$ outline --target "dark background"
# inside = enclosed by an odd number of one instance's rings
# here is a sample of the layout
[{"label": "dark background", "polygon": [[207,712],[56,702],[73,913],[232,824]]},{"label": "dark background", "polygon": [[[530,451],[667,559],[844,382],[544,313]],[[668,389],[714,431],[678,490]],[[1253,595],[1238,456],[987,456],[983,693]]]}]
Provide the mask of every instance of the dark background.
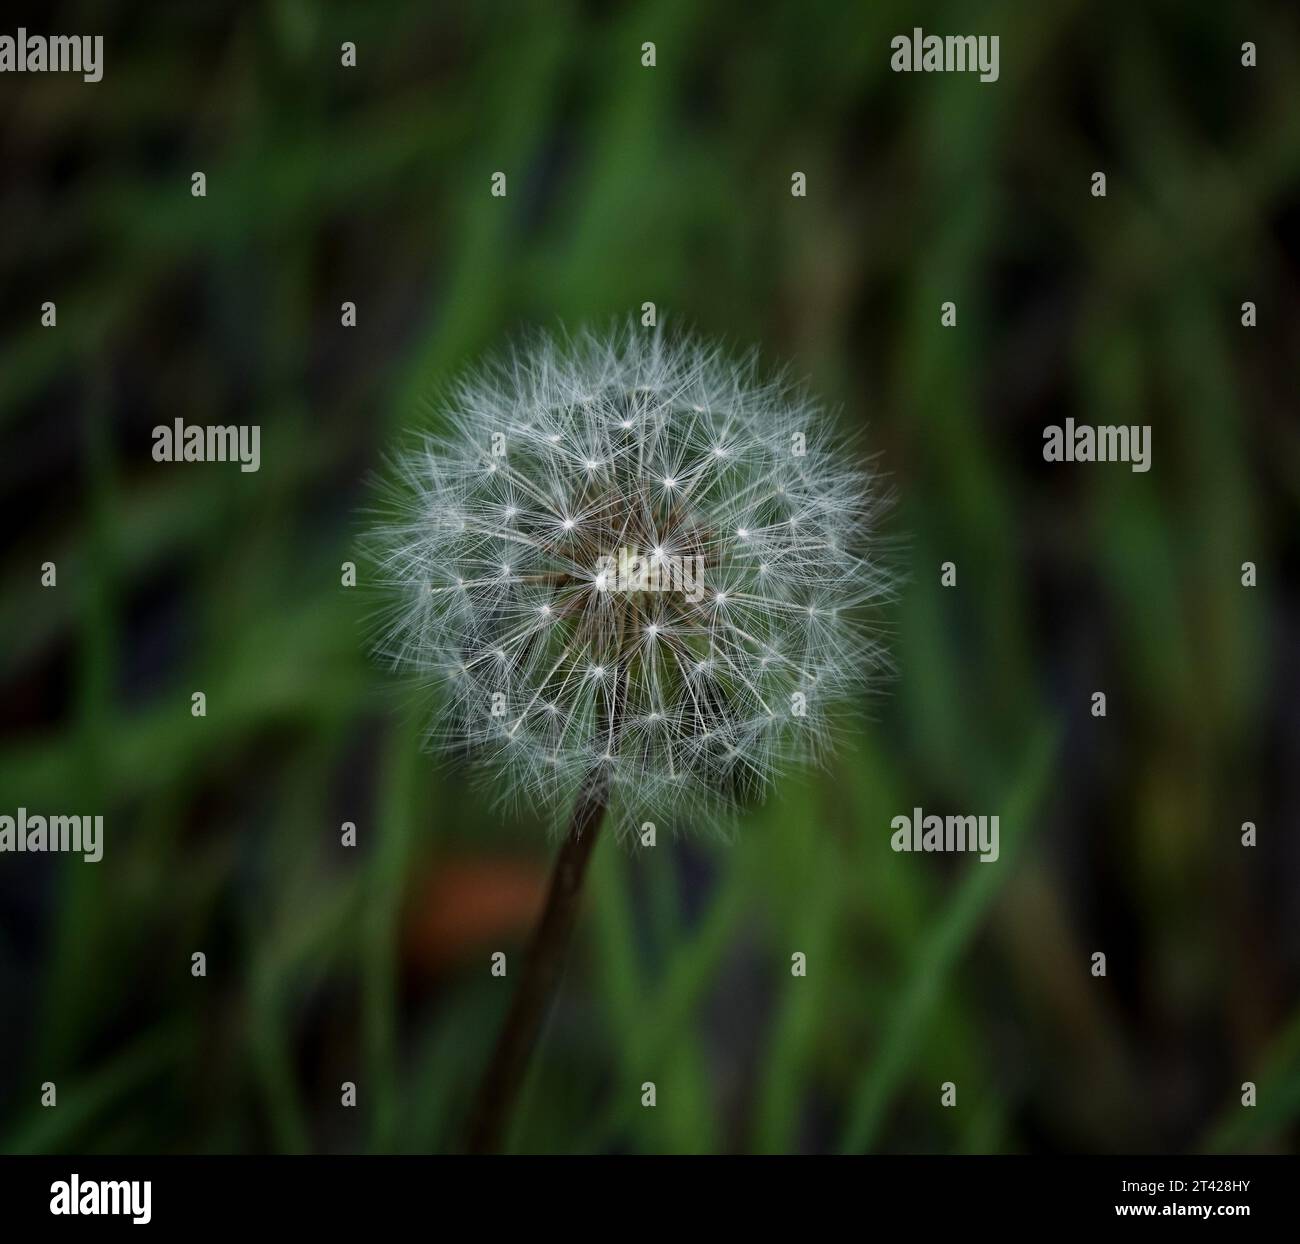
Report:
[{"label": "dark background", "polygon": [[[0,489],[0,809],[105,815],[105,859],[0,855],[0,1148],[12,1151],[428,1151],[452,1148],[513,984],[488,975],[489,954],[522,947],[552,848],[539,824],[494,816],[463,775],[420,750],[434,702],[404,689],[368,657],[361,532],[384,451],[438,416],[425,399],[465,365],[531,327],[602,325],[656,302],[661,318],[789,362],[863,437],[899,497],[887,525],[904,583],[889,622],[899,674],[827,772],[794,778],[725,845],[693,828],[641,855],[601,843],[565,987],[531,1078],[513,1143],[526,1151],[1275,1151],[1295,1148],[1300,1114],[1300,524],[1300,296],[1300,15],[1287,3],[964,3],[302,3],[46,5],[25,22],[34,33],[105,34],[103,82],[50,74],[0,76]],[[888,820],[910,809],[1001,813],[1003,860],[893,854]],[[1153,425],[1153,469],[1043,463],[1041,429],[1067,419]],[[917,25],[932,33],[1001,35],[1001,78],[889,72],[889,39]],[[151,428],[184,421],[262,426],[262,469],[153,463]],[[340,588],[340,563],[358,558],[362,589]],[[957,1109],[939,1107],[941,1082],[958,1084]],[[39,587],[43,561],[58,563],[58,588]],[[958,303],[958,327],[940,328],[942,301]],[[938,586],[944,560],[958,564],[958,588]]]}]

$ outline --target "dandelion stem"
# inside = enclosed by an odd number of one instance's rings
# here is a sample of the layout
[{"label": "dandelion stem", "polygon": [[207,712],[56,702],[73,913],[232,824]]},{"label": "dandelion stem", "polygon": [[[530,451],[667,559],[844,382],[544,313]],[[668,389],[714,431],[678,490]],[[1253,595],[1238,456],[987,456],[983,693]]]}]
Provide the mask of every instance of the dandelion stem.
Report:
[{"label": "dandelion stem", "polygon": [[467,1146],[470,1153],[490,1153],[500,1150],[549,1006],[559,985],[577,911],[584,877],[607,805],[608,787],[603,774],[587,782],[580,793],[564,840],[555,859],[544,910],[534,930],[521,979],[478,1092],[469,1127]]}]

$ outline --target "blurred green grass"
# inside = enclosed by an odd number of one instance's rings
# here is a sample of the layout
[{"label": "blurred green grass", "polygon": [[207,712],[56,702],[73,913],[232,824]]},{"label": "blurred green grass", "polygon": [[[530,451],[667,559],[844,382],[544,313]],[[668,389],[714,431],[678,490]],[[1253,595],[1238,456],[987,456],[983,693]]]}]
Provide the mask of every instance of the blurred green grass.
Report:
[{"label": "blurred green grass", "polygon": [[[487,953],[521,946],[522,922],[424,968],[410,932],[426,882],[456,858],[545,860],[547,842],[525,814],[506,822],[421,749],[423,699],[396,689],[365,655],[366,595],[339,587],[382,456],[454,371],[531,323],[602,323],[655,301],[664,317],[792,361],[877,451],[900,500],[889,522],[906,587],[889,625],[900,674],[826,772],[792,779],[729,846],[694,835],[646,854],[601,848],[569,973],[511,1142],[524,1151],[1294,1149],[1300,1108],[1300,938],[1295,919],[1296,591],[1300,431],[1294,418],[1300,159],[1296,14],[1263,6],[695,4],[672,0],[598,13],[591,5],[217,5],[116,14],[103,85],[10,81],[2,141],[21,192],[1,207],[0,414],[12,511],[0,609],[7,728],[0,742],[0,806],[104,811],[105,863],[0,859],[0,1147],[7,1151],[445,1150],[455,1147],[467,1097],[506,1005]],[[911,805],[1003,811],[1005,861],[990,868],[890,853],[888,818]],[[915,26],[1002,32],[1002,81],[890,75],[888,37]],[[1064,418],[1154,424],[1155,470],[1046,470],[1038,430]],[[153,466],[147,431],[176,417],[262,424],[262,472]],[[1104,724],[1087,717],[1088,694],[1104,685],[1112,707]],[[1258,330],[1240,329],[1237,306],[1249,296],[1262,308]],[[1243,819],[1262,825],[1254,856],[1236,844]],[[40,330],[34,307],[58,300],[58,331]],[[1108,199],[1086,194],[1092,168],[1109,169]],[[1237,46],[1258,40],[1260,69],[1241,71]],[[1244,1079],[1260,1081],[1260,1108],[1236,1106]],[[1108,951],[1111,979],[1087,976],[1094,948]],[[959,564],[958,592],[936,586],[943,560]],[[1260,562],[1261,588],[1238,587],[1244,559]],[[959,304],[958,330],[938,328],[940,301]],[[959,1083],[959,1109],[937,1107],[942,1081]],[[59,564],[57,590],[35,587],[46,558]],[[343,299],[358,301],[358,329],[337,327]],[[342,39],[358,42],[358,69],[337,66]],[[64,27],[94,26],[88,7],[69,5]],[[189,977],[191,950],[208,951],[209,978]],[[337,847],[343,820],[361,831],[355,853]],[[338,1107],[341,1081],[358,1083],[358,1109]],[[494,170],[509,172],[509,198],[488,197]],[[45,1079],[59,1083],[58,1110],[38,1106]],[[193,168],[208,172],[208,198],[189,197]],[[808,199],[788,195],[794,168],[809,174]],[[642,40],[657,41],[658,67],[640,68]],[[194,689],[208,694],[207,719],[187,714]],[[792,951],[809,955],[808,978],[789,976]]]}]

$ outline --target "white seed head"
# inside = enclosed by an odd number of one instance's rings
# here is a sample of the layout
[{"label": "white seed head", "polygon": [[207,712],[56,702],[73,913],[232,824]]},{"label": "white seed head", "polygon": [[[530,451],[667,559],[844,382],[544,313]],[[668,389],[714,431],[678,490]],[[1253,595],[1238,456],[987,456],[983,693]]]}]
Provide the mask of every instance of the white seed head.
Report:
[{"label": "white seed head", "polygon": [[442,410],[442,428],[399,457],[372,545],[386,599],[377,647],[389,661],[445,688],[433,741],[476,757],[499,796],[545,810],[553,825],[564,823],[584,782],[607,782],[612,822],[622,834],[649,820],[720,828],[738,806],[763,795],[784,767],[822,758],[838,711],[861,699],[888,663],[870,621],[892,588],[873,536],[883,495],[819,405],[784,379],[763,379],[753,356],[741,361],[694,339],[671,340],[633,328],[563,340],[544,338],[459,382]]}]

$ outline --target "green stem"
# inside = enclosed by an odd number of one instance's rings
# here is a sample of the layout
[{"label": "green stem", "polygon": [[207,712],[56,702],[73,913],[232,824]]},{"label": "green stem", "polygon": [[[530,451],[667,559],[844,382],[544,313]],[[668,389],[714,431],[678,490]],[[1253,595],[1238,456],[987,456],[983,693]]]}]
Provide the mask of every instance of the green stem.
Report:
[{"label": "green stem", "polygon": [[585,784],[553,867],[545,907],[530,942],[523,975],[478,1092],[469,1127],[466,1150],[471,1153],[490,1153],[500,1151],[533,1053],[550,1004],[559,984],[577,913],[582,884],[607,805],[608,789],[603,778]]}]

